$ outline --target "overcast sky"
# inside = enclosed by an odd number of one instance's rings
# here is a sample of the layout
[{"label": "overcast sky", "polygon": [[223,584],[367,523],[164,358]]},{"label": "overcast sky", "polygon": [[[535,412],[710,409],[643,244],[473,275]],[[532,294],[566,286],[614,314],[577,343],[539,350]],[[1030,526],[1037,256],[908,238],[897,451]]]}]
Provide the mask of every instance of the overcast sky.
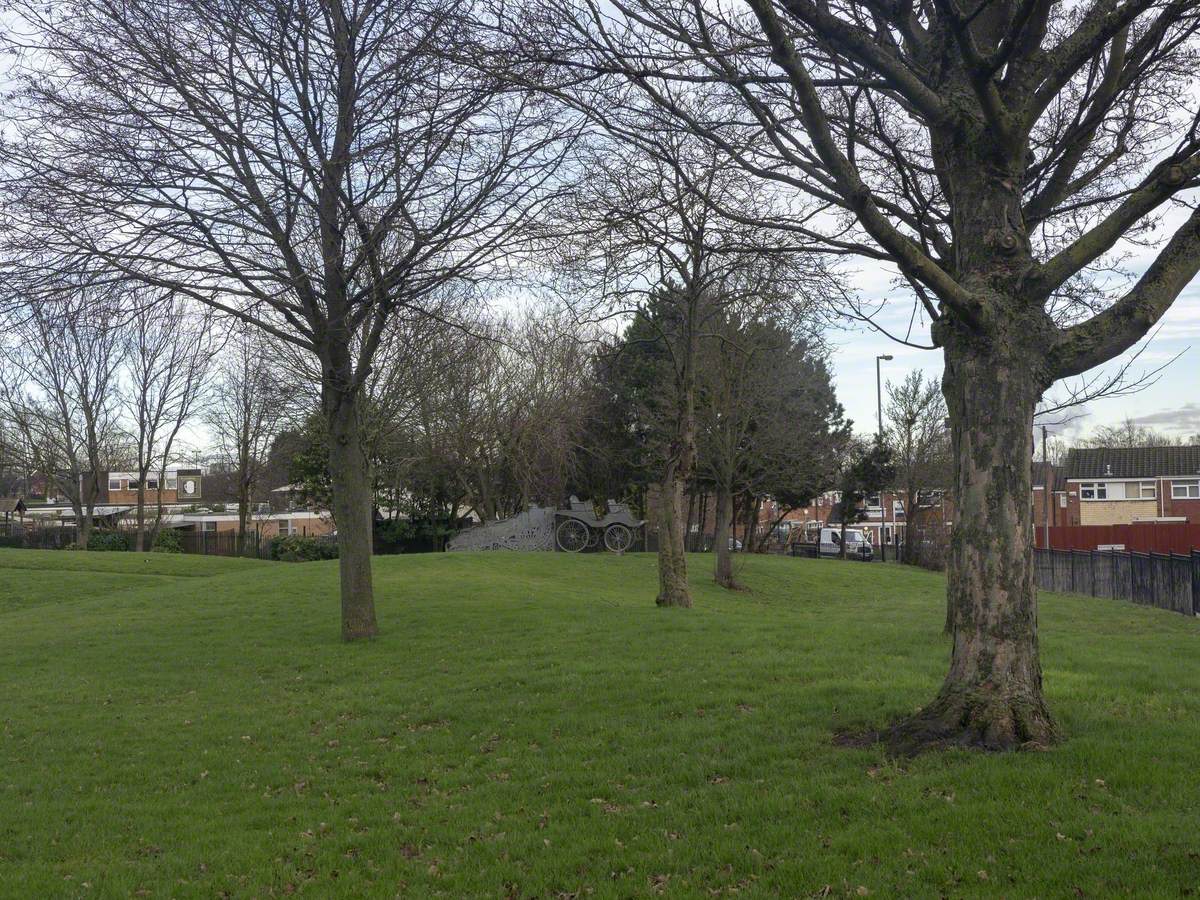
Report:
[{"label": "overcast sky", "polygon": [[[1142,424],[1182,437],[1200,432],[1200,277],[1192,282],[1161,321],[1157,334],[1135,364],[1140,370],[1156,368],[1179,354],[1179,358],[1163,371],[1156,383],[1135,395],[1102,399],[1073,412],[1070,421],[1050,427],[1069,442],[1104,424],[1116,424],[1129,417]],[[874,432],[877,414],[875,356],[889,353],[895,359],[881,363],[886,398],[886,381],[899,382],[911,370],[922,370],[929,376],[940,378],[942,369],[941,351],[915,349],[897,343],[866,326],[829,333],[834,350],[832,358],[838,396],[861,434]],[[894,287],[892,274],[870,263],[860,263],[846,270],[863,301],[908,296]],[[879,324],[902,335],[907,330],[912,309],[907,299],[900,299],[878,317]],[[1153,250],[1140,250],[1129,266],[1135,271],[1145,268],[1153,258]],[[913,343],[928,344],[928,323],[917,322],[913,329]],[[1166,243],[1168,232],[1164,232],[1160,246]]]}]

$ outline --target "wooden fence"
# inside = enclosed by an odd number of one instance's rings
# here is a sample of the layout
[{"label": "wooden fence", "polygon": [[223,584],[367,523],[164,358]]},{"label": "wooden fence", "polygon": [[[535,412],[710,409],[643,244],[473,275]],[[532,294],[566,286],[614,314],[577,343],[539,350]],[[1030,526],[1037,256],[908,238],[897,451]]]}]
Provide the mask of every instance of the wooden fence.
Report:
[{"label": "wooden fence", "polygon": [[[1055,526],[1049,528],[1050,547],[1057,550],[1095,550],[1106,547],[1119,551],[1166,554],[1189,554],[1192,550],[1200,549],[1200,524],[1184,522],[1136,522],[1131,524],[1103,525]],[[1034,528],[1034,546],[1045,547],[1045,528]]]},{"label": "wooden fence", "polygon": [[1034,549],[1036,573],[1039,589],[1084,594],[1097,597],[1119,599],[1190,615],[1200,614],[1200,550],[1185,554],[1105,551],[1053,550]]}]

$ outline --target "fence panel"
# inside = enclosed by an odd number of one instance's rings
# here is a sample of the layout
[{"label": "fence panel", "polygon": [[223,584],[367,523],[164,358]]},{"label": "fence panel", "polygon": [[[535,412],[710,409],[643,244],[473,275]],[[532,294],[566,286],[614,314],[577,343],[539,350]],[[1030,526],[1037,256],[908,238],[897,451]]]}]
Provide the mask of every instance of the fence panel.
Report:
[{"label": "fence panel", "polygon": [[1034,548],[1034,574],[1040,590],[1084,594],[1109,599],[1119,599],[1189,615],[1200,615],[1200,551],[1185,554],[1136,553],[1113,551],[1065,551]]},{"label": "fence panel", "polygon": [[1148,553],[1131,553],[1131,601],[1140,605],[1152,605],[1153,595],[1153,563]]},{"label": "fence panel", "polygon": [[1196,615],[1200,615],[1200,551],[1193,550],[1190,555],[1191,571],[1192,598],[1193,604],[1192,612]]},{"label": "fence panel", "polygon": [[1193,614],[1194,608],[1191,573],[1191,555],[1171,554],[1169,558],[1170,586],[1170,609],[1181,614]]},{"label": "fence panel", "polygon": [[1072,592],[1094,595],[1094,580],[1092,576],[1092,563],[1090,553],[1086,551],[1069,551],[1071,575]]},{"label": "fence panel", "polygon": [[1091,570],[1092,586],[1091,595],[1108,599],[1113,598],[1113,572],[1112,553],[1093,551],[1089,555],[1089,565]]}]

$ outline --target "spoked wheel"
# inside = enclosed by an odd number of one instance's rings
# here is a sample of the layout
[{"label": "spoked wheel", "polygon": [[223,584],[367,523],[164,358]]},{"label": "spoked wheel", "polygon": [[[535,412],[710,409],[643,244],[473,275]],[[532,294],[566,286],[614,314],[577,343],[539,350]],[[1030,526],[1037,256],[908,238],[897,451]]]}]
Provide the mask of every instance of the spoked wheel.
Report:
[{"label": "spoked wheel", "polygon": [[590,530],[586,524],[576,519],[567,518],[563,520],[556,528],[556,541],[560,549],[567,552],[580,552],[587,546],[590,538]]},{"label": "spoked wheel", "polygon": [[633,537],[632,531],[627,526],[620,524],[608,525],[604,532],[604,543],[608,550],[615,553],[625,552],[632,545]]}]

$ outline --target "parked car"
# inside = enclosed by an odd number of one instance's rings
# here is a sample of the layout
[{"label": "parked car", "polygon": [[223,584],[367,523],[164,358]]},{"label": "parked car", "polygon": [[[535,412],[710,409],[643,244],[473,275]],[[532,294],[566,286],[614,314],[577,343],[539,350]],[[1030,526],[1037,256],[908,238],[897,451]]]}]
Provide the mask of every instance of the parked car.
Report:
[{"label": "parked car", "polygon": [[[847,557],[868,560],[873,558],[874,553],[872,544],[863,531],[859,529],[847,528],[845,535]],[[823,527],[820,531],[819,552],[822,557],[836,557],[841,555],[841,546],[842,536],[840,527]]]}]

